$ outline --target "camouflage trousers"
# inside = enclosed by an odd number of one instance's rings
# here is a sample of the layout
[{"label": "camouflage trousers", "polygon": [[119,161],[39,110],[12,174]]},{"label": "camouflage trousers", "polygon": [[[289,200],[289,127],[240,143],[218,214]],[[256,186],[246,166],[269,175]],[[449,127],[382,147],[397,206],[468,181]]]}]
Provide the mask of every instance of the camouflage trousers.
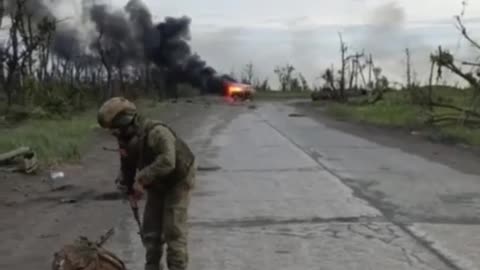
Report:
[{"label": "camouflage trousers", "polygon": [[160,264],[164,250],[164,244],[166,244],[166,261],[169,270],[186,270],[189,261],[187,240],[188,236],[188,227],[187,220],[191,194],[194,185],[196,165],[192,168],[186,179],[180,181],[173,187],[164,191],[152,190],[147,190],[147,201],[145,207],[143,218],[143,224],[144,242],[146,250],[146,259],[145,270],[158,270],[162,268]]}]

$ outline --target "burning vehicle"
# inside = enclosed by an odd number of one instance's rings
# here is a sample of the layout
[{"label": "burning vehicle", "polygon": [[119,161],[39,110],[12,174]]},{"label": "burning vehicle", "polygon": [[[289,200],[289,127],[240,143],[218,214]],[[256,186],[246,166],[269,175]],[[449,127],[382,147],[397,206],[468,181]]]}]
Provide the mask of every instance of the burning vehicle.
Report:
[{"label": "burning vehicle", "polygon": [[225,83],[224,81],[225,91],[225,96],[234,100],[252,100],[255,93],[255,89],[251,85],[247,84],[226,81]]}]

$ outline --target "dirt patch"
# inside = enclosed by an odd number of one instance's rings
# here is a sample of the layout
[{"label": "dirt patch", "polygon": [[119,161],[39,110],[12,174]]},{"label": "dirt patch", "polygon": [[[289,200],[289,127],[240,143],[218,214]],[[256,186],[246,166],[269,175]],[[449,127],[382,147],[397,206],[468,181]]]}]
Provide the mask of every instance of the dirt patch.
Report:
[{"label": "dirt patch", "polygon": [[390,147],[398,148],[405,152],[417,155],[429,160],[437,162],[468,174],[476,174],[480,175],[480,150],[476,148],[467,146],[463,144],[453,144],[448,139],[438,138],[427,136],[421,132],[405,128],[384,127],[371,124],[340,120],[335,119],[325,113],[324,108],[314,105],[310,102],[298,102],[293,105],[299,110],[299,113],[303,113],[317,120],[326,126],[367,139],[376,143]]}]

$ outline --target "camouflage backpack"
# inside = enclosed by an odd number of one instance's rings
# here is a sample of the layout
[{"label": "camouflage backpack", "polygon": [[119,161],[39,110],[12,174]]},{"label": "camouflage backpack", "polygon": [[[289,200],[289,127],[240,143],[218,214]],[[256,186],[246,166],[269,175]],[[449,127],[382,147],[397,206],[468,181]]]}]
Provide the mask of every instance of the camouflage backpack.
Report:
[{"label": "camouflage backpack", "polygon": [[81,237],[72,244],[66,245],[58,252],[54,253],[54,259],[52,263],[52,270],[126,270],[124,263],[114,254],[101,247],[101,244],[96,243],[89,241],[86,237]]}]

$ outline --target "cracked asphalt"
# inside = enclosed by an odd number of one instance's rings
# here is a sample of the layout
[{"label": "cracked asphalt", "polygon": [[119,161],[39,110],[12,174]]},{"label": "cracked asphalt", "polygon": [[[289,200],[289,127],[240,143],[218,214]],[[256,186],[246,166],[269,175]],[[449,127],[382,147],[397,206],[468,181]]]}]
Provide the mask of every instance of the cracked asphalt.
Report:
[{"label": "cracked asphalt", "polygon": [[[454,257],[434,247],[424,235],[418,235],[419,230],[413,230],[412,224],[396,216],[403,216],[402,206],[415,218],[420,210],[426,219],[435,214],[428,209],[415,209],[425,198],[406,203],[396,199],[409,194],[387,197],[379,192],[371,196],[362,192],[369,192],[370,186],[361,181],[351,183],[365,174],[382,176],[401,175],[413,182],[411,174],[422,169],[415,167],[416,160],[407,161],[400,150],[385,148],[327,127],[308,117],[287,117],[294,111],[293,107],[280,103],[261,103],[253,111],[240,106],[219,106],[188,139],[200,159],[200,166],[217,168],[198,172],[198,184],[194,193],[190,214],[190,269],[386,269],[463,269]],[[129,233],[129,237],[112,244],[124,256],[129,257],[128,262],[132,269],[141,269],[143,256],[142,248],[135,234]],[[410,182],[411,188],[400,192],[421,192],[414,189],[423,187],[423,181],[417,187]],[[372,151],[385,158],[379,161],[367,155]],[[130,232],[134,224],[131,220],[123,227]],[[129,248],[125,248],[125,241],[130,241]],[[359,159],[358,163],[351,165],[354,159]],[[468,176],[463,181],[472,181]],[[431,171],[424,171],[425,176]]]},{"label": "cracked asphalt", "polygon": [[[325,270],[362,269],[436,269],[477,269],[480,265],[476,255],[480,242],[477,212],[480,207],[478,177],[390,146],[382,145],[327,125],[313,115],[290,117],[297,111],[293,105],[282,102],[259,102],[254,110],[242,105],[230,105],[217,101],[206,107],[202,102],[171,104],[158,118],[166,120],[189,142],[199,159],[198,181],[193,196],[189,215],[190,233],[189,237],[190,269],[200,270],[271,269],[320,269]],[[49,264],[53,251],[41,247],[59,247],[81,234],[94,238],[113,225],[116,232],[106,247],[123,258],[129,269],[143,269],[144,250],[137,234],[137,227],[126,204],[113,194],[114,188],[112,180],[118,168],[117,154],[97,150],[103,146],[115,146],[112,138],[102,137],[84,161],[84,166],[65,170],[66,174],[77,176],[65,179],[63,193],[43,195],[25,201],[9,202],[9,207],[0,208],[8,218],[0,222],[0,235],[4,241],[0,245],[0,269],[30,269]],[[79,199],[72,204],[53,203],[66,194]]]}]

